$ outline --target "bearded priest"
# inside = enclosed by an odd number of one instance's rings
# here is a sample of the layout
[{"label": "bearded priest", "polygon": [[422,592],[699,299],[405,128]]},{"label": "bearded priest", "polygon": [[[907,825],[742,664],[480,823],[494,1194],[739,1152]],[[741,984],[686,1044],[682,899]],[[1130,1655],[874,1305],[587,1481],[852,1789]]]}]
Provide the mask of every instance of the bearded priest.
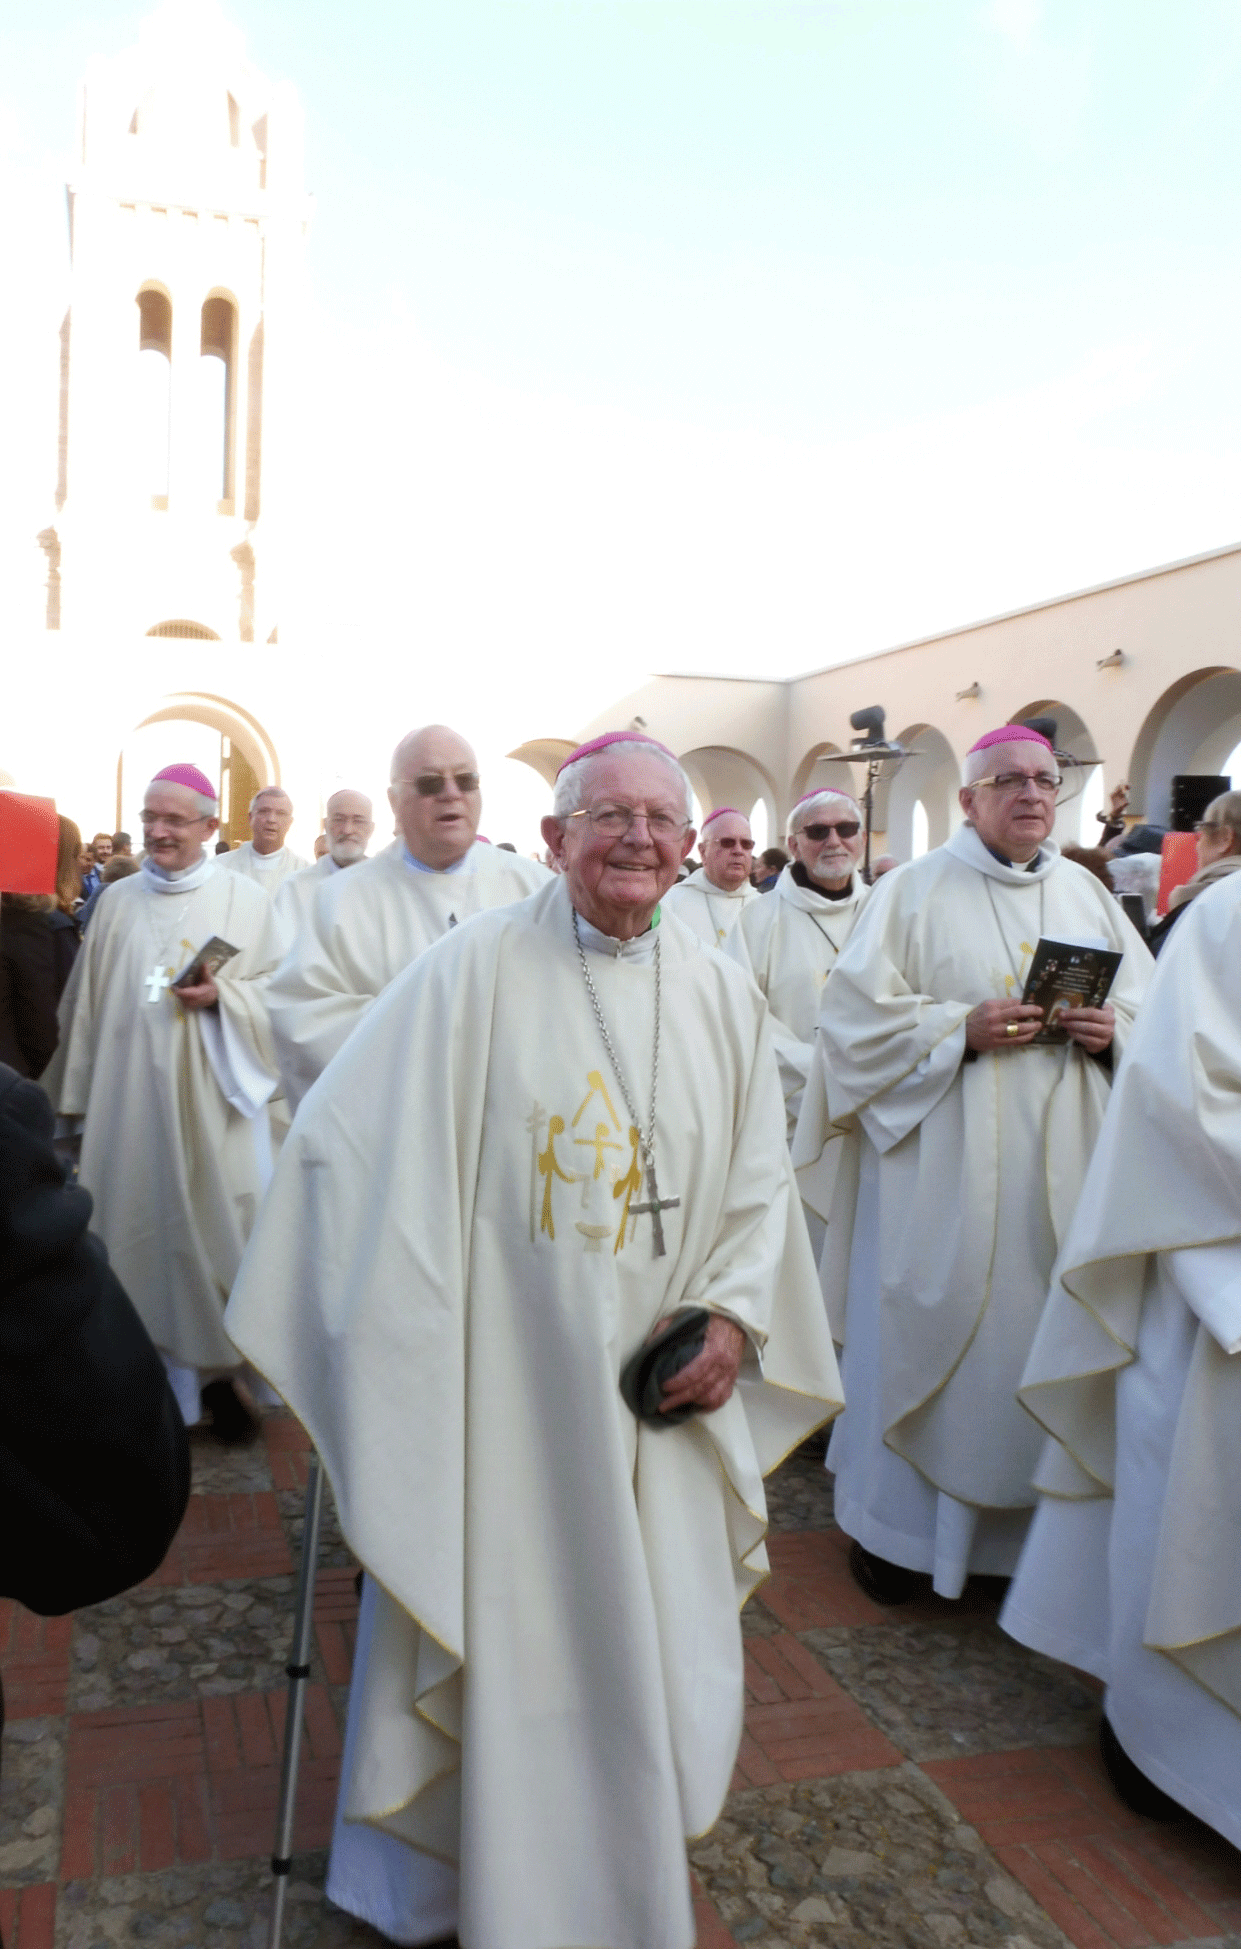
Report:
[{"label": "bearded priest", "polygon": [[[253,1420],[230,1384],[242,1363],[223,1327],[223,1311],[271,1166],[266,1104],[277,1081],[261,986],[276,961],[271,902],[244,874],[219,874],[205,846],[218,825],[216,795],[208,778],[191,765],[175,764],[160,772],[147,788],[141,817],[145,849],[141,872],[105,888],[61,1001],[59,1047],[43,1082],[69,1133],[81,1131],[80,1180],[94,1198],[93,1226],[163,1358],[183,1416],[192,1425],[206,1408],[221,1439],[243,1439],[253,1432]],[[194,956],[216,936],[238,951],[214,972],[194,968]],[[196,976],[188,985],[170,985],[184,972]]]},{"label": "bearded priest", "polygon": [[1167,1818],[1185,1808],[1241,1848],[1241,1201],[1241,1017],[1236,976],[1241,965],[1241,874],[1195,898],[1163,952],[1126,1055],[1021,1385],[1021,1401],[1050,1435],[1035,1481],[1042,1497],[1000,1623],[1020,1641],[1104,1679],[1103,1757],[1121,1797],[1139,1814]]},{"label": "bearded priest", "polygon": [[[228,1329],[306,1425],[333,1485],[345,1533],[366,1570],[328,1897],[404,1944],[458,1934],[475,1949],[689,1949],[695,1938],[684,1839],[712,1826],[727,1792],[743,1720],[741,1605],[766,1573],[764,1474],[840,1406],[839,1380],[787,1154],[768,1012],[751,983],[659,906],[692,842],[689,784],[671,752],[630,732],[584,745],[562,767],[543,834],[563,873],[526,902],[478,917],[431,948],[378,1001],[303,1107],[284,1151],[229,1310]],[[662,1354],[621,1393],[622,1371],[654,1330],[672,1319],[691,1345]]]},{"label": "bearded priest", "polygon": [[733,807],[715,809],[704,821],[700,838],[702,866],[670,890],[663,903],[664,912],[675,912],[680,920],[711,946],[722,947],[745,908],[761,897],[749,882],[754,846],[748,819]]},{"label": "bearded priest", "polygon": [[399,837],[373,859],[332,878],[318,890],[301,929],[268,988],[268,1004],[285,1093],[294,1110],[380,993],[431,943],[479,911],[521,900],[551,877],[542,865],[476,841],[482,805],[477,759],[467,741],[449,727],[432,725],[407,734],[393,751],[389,797]]},{"label": "bearded priest", "polygon": [[728,939],[726,951],[751,973],[772,1011],[774,1037],[785,1098],[787,1136],[792,1139],[810,1066],[817,1019],[825,982],[851,933],[869,891],[856,873],[864,842],[860,811],[853,798],[835,789],[810,792],[797,803],[790,819],[788,842],[793,858],[781,873],[773,891],[747,907]]},{"label": "bearded priest", "polygon": [[[1011,1576],[1030,1518],[1040,1433],[1014,1397],[1042,1310],[1057,1249],[1066,1233],[1108,1101],[1111,1073],[1154,964],[1114,897],[1084,868],[1062,859],[1051,835],[1061,778],[1052,746],[1024,725],[1006,725],[980,739],[967,755],[960,801],[966,822],[946,844],[880,881],[824,992],[814,1065],[793,1153],[802,1197],[829,1220],[820,1272],[850,1402],[829,1447],[839,1525],[855,1541],[850,1561],[858,1582],[876,1602],[899,1602],[913,1593],[916,1573],[930,1573],[941,1596],[958,1598],[970,1571]],[[1040,936],[1109,947],[1123,956],[1106,1006],[1064,1010],[1065,1042],[1034,1044],[1043,1014],[1020,998]]]},{"label": "bearded priest", "polygon": [[285,880],[274,897],[278,931],[283,949],[287,951],[308,918],[320,885],[345,869],[362,863],[375,828],[371,800],[364,793],[343,787],[328,797],[325,810],[325,834],[328,848],[315,863]]}]

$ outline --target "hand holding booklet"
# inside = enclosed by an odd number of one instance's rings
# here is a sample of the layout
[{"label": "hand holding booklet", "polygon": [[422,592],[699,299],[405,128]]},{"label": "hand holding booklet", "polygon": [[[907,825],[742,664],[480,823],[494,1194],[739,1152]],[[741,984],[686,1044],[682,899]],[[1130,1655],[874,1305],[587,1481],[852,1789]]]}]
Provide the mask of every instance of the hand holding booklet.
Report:
[{"label": "hand holding booklet", "polygon": [[1040,937],[1025,984],[1021,1001],[1042,1008],[1045,1022],[1033,1038],[1033,1046],[1068,1042],[1068,1033],[1058,1020],[1065,1009],[1103,1007],[1123,956],[1120,950],[1112,949],[1102,937],[1071,941]]},{"label": "hand holding booklet", "polygon": [[172,981],[171,986],[174,991],[183,988],[200,986],[208,976],[214,977],[225,963],[238,953],[239,949],[218,936],[212,936],[204,946],[196,951],[191,960]]}]

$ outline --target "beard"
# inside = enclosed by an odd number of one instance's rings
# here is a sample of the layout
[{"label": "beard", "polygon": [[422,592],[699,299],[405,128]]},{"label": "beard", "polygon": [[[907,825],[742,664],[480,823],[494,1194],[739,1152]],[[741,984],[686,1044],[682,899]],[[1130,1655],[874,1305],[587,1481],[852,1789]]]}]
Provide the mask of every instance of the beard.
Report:
[{"label": "beard", "polygon": [[362,860],[366,853],[366,842],[353,840],[340,840],[329,847],[330,855],[337,866],[342,867],[350,866]]}]

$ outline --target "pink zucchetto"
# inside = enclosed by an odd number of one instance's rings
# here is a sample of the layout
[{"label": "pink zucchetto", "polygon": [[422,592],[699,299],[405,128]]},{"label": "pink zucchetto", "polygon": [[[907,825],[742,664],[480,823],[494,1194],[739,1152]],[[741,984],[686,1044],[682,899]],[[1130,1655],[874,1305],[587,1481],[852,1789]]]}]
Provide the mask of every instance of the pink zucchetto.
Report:
[{"label": "pink zucchetto", "polygon": [[217,799],[217,789],[202,771],[192,764],[177,763],[168,766],[159,771],[150,782],[154,784],[161,782],[175,783],[213,801]]},{"label": "pink zucchetto", "polygon": [[821,797],[834,796],[846,799],[849,803],[857,804],[852,795],[840,788],[830,787],[820,787],[805,794],[795,803],[794,810],[799,806]]},{"label": "pink zucchetto", "polygon": [[969,749],[967,755],[998,745],[1005,745],[1028,741],[1037,742],[1054,755],[1053,747],[1041,733],[1023,724],[1017,723],[1002,726],[983,735]]},{"label": "pink zucchetto", "polygon": [[730,806],[725,806],[714,809],[702,822],[702,832],[716,819],[728,815],[746,818],[745,814],[741,813],[738,809]]},{"label": "pink zucchetto", "polygon": [[643,733],[631,730],[622,730],[601,735],[583,744],[568,755],[557,769],[557,776],[570,765],[618,743],[637,743],[653,748],[679,764],[674,753],[659,741]]}]

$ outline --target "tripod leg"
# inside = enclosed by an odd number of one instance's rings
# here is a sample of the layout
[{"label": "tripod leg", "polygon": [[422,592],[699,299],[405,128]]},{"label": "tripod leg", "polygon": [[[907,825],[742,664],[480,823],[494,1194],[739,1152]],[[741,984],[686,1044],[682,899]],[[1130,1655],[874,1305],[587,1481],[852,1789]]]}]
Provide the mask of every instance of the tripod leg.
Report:
[{"label": "tripod leg", "polygon": [[289,1684],[275,1847],[271,1861],[274,1883],[267,1949],[280,1949],[288,1878],[291,1865],[292,1837],[303,1725],[302,1706],[309,1669],[313,1606],[322,1505],[323,1479],[319,1456],[312,1451],[307,1480],[303,1536],[291,1657],[286,1668]]}]

